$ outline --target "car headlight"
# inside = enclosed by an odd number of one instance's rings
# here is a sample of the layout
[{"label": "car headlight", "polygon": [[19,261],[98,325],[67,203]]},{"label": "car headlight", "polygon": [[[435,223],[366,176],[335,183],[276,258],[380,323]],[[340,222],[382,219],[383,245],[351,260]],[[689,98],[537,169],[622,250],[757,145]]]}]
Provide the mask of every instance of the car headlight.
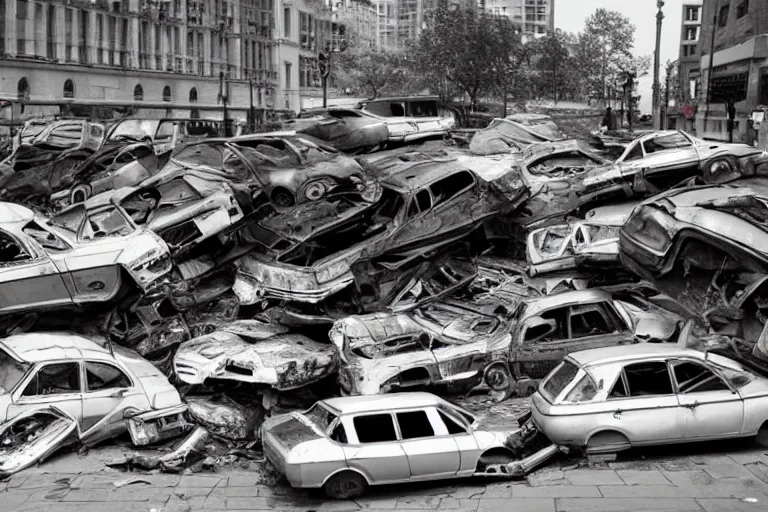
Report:
[{"label": "car headlight", "polygon": [[318,200],[324,196],[326,192],[326,188],[324,183],[318,181],[310,184],[306,187],[305,191],[305,195],[308,200],[313,201]]},{"label": "car headlight", "polygon": [[640,210],[633,214],[625,225],[624,230],[634,239],[651,249],[657,251],[662,251],[669,247],[671,243],[671,236],[660,221],[660,216],[666,215],[662,211],[654,209],[645,205]]},{"label": "car headlight", "polygon": [[739,166],[734,158],[730,157],[723,157],[714,160],[705,166],[703,177],[705,183],[723,183],[739,177]]}]

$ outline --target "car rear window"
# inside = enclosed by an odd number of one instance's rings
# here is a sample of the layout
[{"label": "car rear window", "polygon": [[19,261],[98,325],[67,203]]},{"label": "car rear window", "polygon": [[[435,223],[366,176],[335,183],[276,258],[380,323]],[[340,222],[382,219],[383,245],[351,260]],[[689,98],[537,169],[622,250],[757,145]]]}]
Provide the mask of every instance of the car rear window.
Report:
[{"label": "car rear window", "polygon": [[540,389],[542,393],[549,401],[553,402],[556,398],[574,378],[577,374],[579,370],[578,366],[567,360],[563,361],[555,370],[554,369],[546,379]]}]

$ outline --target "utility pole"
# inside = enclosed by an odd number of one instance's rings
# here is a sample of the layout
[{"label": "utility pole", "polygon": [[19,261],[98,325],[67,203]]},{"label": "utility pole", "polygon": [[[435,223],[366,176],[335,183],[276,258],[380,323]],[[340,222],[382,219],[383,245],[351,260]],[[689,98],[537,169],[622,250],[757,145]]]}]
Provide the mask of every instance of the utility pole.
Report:
[{"label": "utility pole", "polygon": [[662,10],[664,4],[664,0],[657,0],[658,11],[656,15],[656,36],[654,58],[654,62],[653,103],[653,124],[655,129],[661,129],[660,102],[660,83],[659,78],[660,52],[662,21],[664,17]]},{"label": "utility pole", "polygon": [[249,101],[250,105],[249,114],[249,129],[250,133],[255,133],[255,115],[253,99],[253,78],[249,76]]},{"label": "utility pole", "polygon": [[665,86],[664,112],[662,119],[663,121],[663,125],[662,129],[666,129],[667,123],[667,114],[669,106],[669,93],[670,75],[672,67],[671,64],[668,64],[666,69]]},{"label": "utility pole", "polygon": [[713,15],[712,32],[710,43],[709,63],[708,68],[706,92],[706,106],[704,119],[702,129],[702,135],[706,131],[708,118],[710,110],[711,92],[711,88],[714,56],[715,40],[718,22],[719,0],[716,0],[715,7]]},{"label": "utility pole", "polygon": [[323,96],[323,108],[327,108],[327,83],[330,72],[332,49],[328,43],[326,52],[318,52],[318,66],[322,80]]},{"label": "utility pole", "polygon": [[229,137],[230,135],[228,113],[228,82],[223,71],[220,71],[219,75],[220,87],[220,91],[219,96],[221,99],[223,105],[222,109],[223,115],[224,137]]}]

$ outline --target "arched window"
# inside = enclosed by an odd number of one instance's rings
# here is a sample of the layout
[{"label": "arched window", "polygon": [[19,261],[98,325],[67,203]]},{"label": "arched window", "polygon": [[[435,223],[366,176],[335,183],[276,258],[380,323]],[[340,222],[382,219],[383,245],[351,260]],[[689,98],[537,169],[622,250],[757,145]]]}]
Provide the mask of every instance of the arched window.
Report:
[{"label": "arched window", "polygon": [[192,103],[197,103],[198,99],[198,94],[197,89],[194,87],[190,89],[189,96],[189,102]]},{"label": "arched window", "polygon": [[136,101],[143,101],[143,87],[139,84],[137,84],[134,89],[134,93],[133,93],[135,102]]},{"label": "arched window", "polygon": [[171,100],[171,90],[169,86],[165,86],[162,93],[162,100],[165,102],[170,102]]},{"label": "arched window", "polygon": [[17,87],[18,100],[28,100],[30,97],[30,89],[29,84],[26,77],[22,77],[19,81]]},{"label": "arched window", "polygon": [[74,83],[71,79],[67,79],[64,84],[63,91],[63,97],[66,98],[74,98],[75,96],[75,87]]}]

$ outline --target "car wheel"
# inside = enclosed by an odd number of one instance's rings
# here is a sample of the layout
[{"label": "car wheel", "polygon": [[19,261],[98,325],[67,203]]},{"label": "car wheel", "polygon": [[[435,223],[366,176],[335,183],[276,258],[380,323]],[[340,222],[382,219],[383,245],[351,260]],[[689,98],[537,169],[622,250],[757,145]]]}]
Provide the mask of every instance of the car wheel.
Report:
[{"label": "car wheel", "polygon": [[81,184],[74,186],[70,194],[70,204],[76,204],[84,202],[90,197],[91,193],[91,186],[88,184]]},{"label": "car wheel", "polygon": [[762,426],[758,432],[755,438],[755,442],[760,446],[764,448],[768,448],[768,420]]},{"label": "car wheel", "polygon": [[501,391],[509,388],[511,379],[510,373],[508,367],[504,364],[494,364],[487,369],[484,376],[484,383],[490,388],[495,391]]},{"label": "car wheel", "polygon": [[279,188],[272,192],[271,202],[277,206],[282,207],[289,207],[294,205],[295,201],[293,195],[286,189]]},{"label": "car wheel", "polygon": [[365,489],[367,484],[365,480],[360,474],[348,471],[333,475],[324,486],[325,494],[329,497],[335,499],[353,499],[362,495]]}]

